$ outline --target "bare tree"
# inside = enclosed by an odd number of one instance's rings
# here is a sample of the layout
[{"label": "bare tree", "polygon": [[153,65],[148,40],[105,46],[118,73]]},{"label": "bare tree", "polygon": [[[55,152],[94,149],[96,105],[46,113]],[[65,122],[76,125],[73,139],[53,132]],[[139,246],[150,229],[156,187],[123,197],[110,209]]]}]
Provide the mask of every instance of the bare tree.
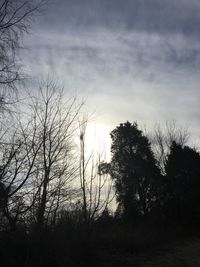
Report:
[{"label": "bare tree", "polygon": [[[9,89],[16,89],[16,83],[22,78],[20,71],[20,65],[15,62],[17,62],[16,53],[20,47],[22,38],[24,33],[27,33],[30,27],[30,23],[32,19],[38,12],[41,8],[47,1],[45,0],[0,0],[0,107],[2,108],[8,104],[14,103],[10,98],[13,93],[13,90],[7,90]],[[17,90],[14,90],[15,94]]]},{"label": "bare tree", "polygon": [[152,144],[152,148],[160,168],[163,174],[165,171],[165,166],[168,154],[171,146],[174,141],[178,144],[182,146],[183,146],[188,142],[189,138],[189,133],[187,129],[182,127],[178,126],[175,121],[170,121],[172,122],[166,122],[165,127],[162,128],[158,123],[155,127],[154,132],[151,138]]},{"label": "bare tree", "polygon": [[[86,233],[90,234],[92,223],[103,211],[107,209],[108,206],[114,198],[112,190],[112,181],[108,173],[104,173],[99,171],[99,167],[102,161],[102,157],[98,153],[88,152],[86,147],[87,143],[86,141],[87,133],[87,127],[88,119],[86,118],[80,122],[79,128],[80,148],[80,165],[79,169],[80,185],[82,193],[82,203],[83,217],[84,223],[86,227]],[[95,155],[96,154],[99,156],[95,157]]]},{"label": "bare tree", "polygon": [[73,142],[75,131],[77,128],[77,117],[82,106],[82,103],[78,104],[76,98],[66,99],[62,93],[52,81],[41,85],[37,96],[29,96],[30,102],[29,107],[14,131],[12,139],[8,142],[1,142],[1,163],[0,176],[1,194],[3,202],[2,206],[4,214],[8,220],[12,230],[14,230],[18,219],[21,215],[26,215],[26,219],[33,223],[35,221],[39,230],[42,229],[45,223],[55,223],[58,211],[69,199],[73,190],[71,190],[74,181],[78,176],[78,165],[76,160],[75,149]]},{"label": "bare tree", "polygon": [[38,228],[42,229],[45,221],[52,213],[55,219],[59,205],[67,199],[67,193],[71,183],[76,176],[77,168],[75,162],[73,159],[73,143],[74,133],[77,127],[76,120],[82,106],[82,103],[78,104],[75,98],[65,101],[64,97],[53,82],[48,82],[40,88],[38,97],[32,97],[32,101],[31,108],[33,112],[34,124],[34,129],[38,138],[38,142],[42,141],[42,144],[38,154],[36,162],[38,170],[38,182],[40,187],[40,191],[38,197],[37,222]]},{"label": "bare tree", "polygon": [[33,178],[35,171],[35,164],[36,158],[42,143],[36,143],[36,132],[30,132],[30,123],[23,128],[19,123],[18,127],[21,129],[17,131],[15,130],[11,136],[10,140],[5,141],[1,140],[1,161],[0,176],[0,180],[2,187],[1,195],[2,201],[1,207],[4,215],[7,219],[9,223],[11,231],[14,231],[19,217],[23,214],[29,209],[32,204],[27,201],[27,196],[31,191],[30,182]]}]

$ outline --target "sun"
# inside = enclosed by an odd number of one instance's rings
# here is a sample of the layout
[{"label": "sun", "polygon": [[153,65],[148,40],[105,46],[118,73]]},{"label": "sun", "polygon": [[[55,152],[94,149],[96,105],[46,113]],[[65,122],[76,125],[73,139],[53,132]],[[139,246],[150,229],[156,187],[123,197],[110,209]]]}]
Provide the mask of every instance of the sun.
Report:
[{"label": "sun", "polygon": [[110,149],[111,141],[110,136],[111,128],[105,125],[106,124],[96,123],[91,123],[91,122],[87,124],[85,139],[86,143],[86,147],[87,153],[92,153],[100,155],[107,160],[111,159],[110,158]]}]

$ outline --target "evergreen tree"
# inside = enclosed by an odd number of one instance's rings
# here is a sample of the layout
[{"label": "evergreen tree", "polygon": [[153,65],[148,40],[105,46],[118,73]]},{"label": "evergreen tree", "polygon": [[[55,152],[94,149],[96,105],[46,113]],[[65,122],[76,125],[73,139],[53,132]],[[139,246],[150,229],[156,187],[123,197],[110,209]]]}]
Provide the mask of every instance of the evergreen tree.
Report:
[{"label": "evergreen tree", "polygon": [[182,146],[173,141],[167,161],[166,166],[165,191],[164,195],[165,195],[166,206],[168,215],[180,219],[186,218],[190,220],[199,217],[200,213],[199,200],[200,202],[200,168],[199,170],[200,162],[200,154],[193,149],[187,146]]},{"label": "evergreen tree", "polygon": [[111,149],[112,157],[110,167],[111,171],[111,175],[115,182],[116,193],[117,195],[117,200],[119,204],[118,211],[121,210],[125,218],[129,220],[139,215],[147,215],[151,210],[155,202],[156,194],[155,190],[156,188],[156,181],[160,175],[159,170],[156,166],[155,160],[150,143],[147,137],[143,135],[142,131],[138,129],[137,123],[126,122],[115,128],[111,133],[112,144]]}]

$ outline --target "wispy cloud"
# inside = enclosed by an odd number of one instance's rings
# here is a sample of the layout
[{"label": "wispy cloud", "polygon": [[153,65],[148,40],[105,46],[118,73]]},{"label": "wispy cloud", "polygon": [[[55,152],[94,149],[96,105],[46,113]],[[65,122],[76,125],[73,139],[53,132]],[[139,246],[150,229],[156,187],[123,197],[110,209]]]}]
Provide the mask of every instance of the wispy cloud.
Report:
[{"label": "wispy cloud", "polygon": [[91,108],[97,108],[105,121],[111,125],[128,119],[141,121],[150,124],[172,118],[191,124],[197,134],[199,130],[197,125],[200,117],[199,104],[200,93],[199,89],[200,51],[200,19],[199,15],[200,9],[200,2],[196,0],[187,1],[183,0],[176,1],[172,0],[129,0],[125,1],[119,0],[72,0],[65,1],[60,0],[48,7],[45,16],[41,17],[36,26],[35,34],[29,37],[26,41],[27,50],[23,50],[21,55],[31,74],[37,75],[54,72],[68,90],[75,90],[81,95],[88,97],[88,103]]}]

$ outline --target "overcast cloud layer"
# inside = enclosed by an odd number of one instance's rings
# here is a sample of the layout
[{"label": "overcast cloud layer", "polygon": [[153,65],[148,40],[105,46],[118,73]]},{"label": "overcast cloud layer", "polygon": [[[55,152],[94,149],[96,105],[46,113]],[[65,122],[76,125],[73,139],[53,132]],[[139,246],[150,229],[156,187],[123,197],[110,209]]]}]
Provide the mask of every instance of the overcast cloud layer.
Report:
[{"label": "overcast cloud layer", "polygon": [[200,116],[199,102],[200,94],[199,86],[200,79],[200,0],[194,0],[78,0],[58,0],[54,2],[52,0],[42,16],[38,18],[34,25],[33,34],[28,37],[25,42],[26,49],[21,51],[21,55],[28,72],[35,77],[53,73],[60,80],[67,90],[87,98],[89,111],[97,110],[99,122],[104,123],[110,127],[114,127],[119,123],[128,120],[151,126],[158,121],[162,123],[167,120],[174,119],[184,125],[189,125],[196,139],[200,134],[199,122]]}]

